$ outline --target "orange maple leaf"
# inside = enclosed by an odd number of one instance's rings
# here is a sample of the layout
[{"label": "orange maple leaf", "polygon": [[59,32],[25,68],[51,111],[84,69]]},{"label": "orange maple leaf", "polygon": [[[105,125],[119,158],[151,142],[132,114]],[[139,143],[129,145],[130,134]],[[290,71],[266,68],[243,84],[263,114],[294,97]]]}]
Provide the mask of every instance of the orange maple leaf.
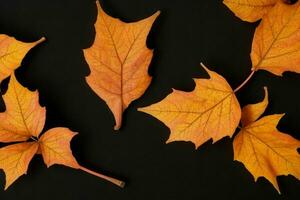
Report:
[{"label": "orange maple leaf", "polygon": [[153,16],[135,23],[125,23],[106,14],[101,7],[97,0],[98,14],[98,18],[95,25],[96,31],[96,37],[93,46],[83,51],[90,68],[91,74],[86,79],[89,85],[95,92],[95,93],[105,101],[114,115],[116,124],[115,127],[116,130],[121,127],[123,111],[128,107],[130,103],[140,97],[145,91],[151,82],[151,78],[148,74],[148,68],[153,56],[153,51],[148,49],[146,45],[146,39],[152,25],[160,12],[155,13]]},{"label": "orange maple leaf", "polygon": [[234,12],[236,16],[245,21],[252,22],[254,22],[260,19],[267,13],[272,9],[278,0],[224,0],[223,2],[228,8]]},{"label": "orange maple leaf", "polygon": [[45,40],[45,38],[43,38],[38,41],[31,43],[25,43],[18,41],[14,38],[3,34],[0,34],[0,82],[1,82],[6,78],[10,76],[14,71],[16,69],[20,66],[23,59],[30,49],[37,45]]},{"label": "orange maple leaf", "polygon": [[107,176],[94,172],[79,165],[74,157],[70,148],[70,141],[76,134],[68,129],[66,128],[54,128],[47,131],[40,137],[40,134],[44,126],[45,122],[46,109],[41,107],[39,104],[39,97],[38,92],[32,92],[25,88],[18,82],[13,73],[12,75],[9,84],[8,90],[4,96],[4,101],[6,105],[6,110],[4,113],[0,113],[0,142],[6,143],[17,142],[21,142],[15,144],[9,145],[0,149],[0,169],[3,169],[6,175],[6,189],[21,176],[27,172],[28,166],[35,154],[42,154],[45,163],[49,167],[55,164],[59,164],[78,169],[102,178],[122,187],[125,186],[123,182]]},{"label": "orange maple leaf", "polygon": [[257,70],[261,69],[266,70],[274,74],[279,75],[286,71],[291,71],[295,72],[300,73],[300,5],[300,1],[293,5],[289,5],[282,2],[278,1],[274,8],[266,15],[263,17],[262,21],[256,30],[253,42],[251,57],[253,65],[252,70]]},{"label": "orange maple leaf", "polygon": [[250,77],[258,70],[265,70],[277,75],[282,75],[283,72],[290,71],[300,73],[300,23],[299,25],[300,17],[300,1],[292,5],[288,4],[281,0],[262,0],[257,1],[239,0],[224,0],[224,3],[237,15],[244,20],[251,21],[255,21],[258,19],[262,18],[262,21],[256,29],[253,41],[251,54],[252,66],[252,73]]},{"label": "orange maple leaf", "polygon": [[297,140],[288,135],[278,131],[276,127],[279,121],[284,116],[279,114],[270,115],[257,120],[264,112],[268,104],[267,89],[266,92],[266,98],[260,103],[246,106],[242,111],[243,126],[240,131],[234,139],[233,145],[234,149],[234,159],[243,163],[256,180],[260,177],[264,177],[271,182],[278,192],[280,192],[276,177],[282,175],[293,175],[300,180],[300,156],[297,150],[300,146],[300,141]]},{"label": "orange maple leaf", "polygon": [[160,102],[144,108],[138,109],[149,114],[150,114],[165,123],[171,130],[171,134],[167,142],[180,141],[190,141],[194,143],[196,148],[212,138],[214,143],[226,136],[232,136],[234,133],[240,121],[241,115],[241,111],[239,103],[233,91],[230,86],[224,78],[218,74],[210,70],[203,66],[209,75],[211,79],[195,79],[196,86],[193,92],[186,92],[175,90],[163,100]]}]

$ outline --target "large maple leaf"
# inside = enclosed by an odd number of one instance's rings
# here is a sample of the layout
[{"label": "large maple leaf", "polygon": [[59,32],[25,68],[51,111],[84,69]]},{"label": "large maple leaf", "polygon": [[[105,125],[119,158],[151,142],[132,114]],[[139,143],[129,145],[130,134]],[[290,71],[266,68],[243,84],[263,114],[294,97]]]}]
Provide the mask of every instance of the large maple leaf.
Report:
[{"label": "large maple leaf", "polygon": [[283,116],[282,114],[276,114],[263,117],[258,119],[263,113],[268,105],[267,92],[266,90],[266,96],[262,102],[257,104],[249,105],[243,108],[242,112],[243,126],[240,131],[234,139],[233,145],[234,147],[234,159],[243,163],[256,180],[260,177],[264,177],[271,182],[278,192],[280,192],[276,177],[282,175],[293,175],[300,180],[300,156],[297,150],[300,146],[300,141],[297,140],[288,135],[278,131],[276,127]]},{"label": "large maple leaf", "polygon": [[262,69],[273,73],[277,75],[282,75],[283,72],[287,71],[291,71],[300,73],[300,5],[300,1],[293,5],[289,5],[282,2],[278,1],[274,8],[266,15],[264,16],[262,21],[258,27],[257,27],[253,41],[251,56],[253,66],[252,70],[258,70]]},{"label": "large maple leaf", "polygon": [[124,186],[123,182],[92,171],[79,165],[73,156],[70,147],[70,141],[76,134],[68,129],[66,128],[54,128],[47,131],[40,137],[41,132],[44,127],[45,122],[46,110],[39,105],[39,99],[38,92],[32,92],[20,85],[13,74],[10,80],[8,90],[4,96],[4,101],[6,106],[6,110],[4,113],[0,113],[0,142],[7,143],[16,143],[7,146],[0,149],[0,169],[4,170],[6,177],[6,189],[21,176],[27,172],[28,166],[35,154],[41,153],[46,164],[49,167],[55,164],[59,164],[82,170],[89,173],[107,180],[119,186]]},{"label": "large maple leaf", "polygon": [[133,23],[125,23],[117,19],[111,17],[105,13],[97,1],[98,13],[98,18],[95,25],[96,33],[96,37],[94,43],[89,49],[85,49],[84,52],[85,57],[89,65],[91,72],[89,76],[86,79],[89,85],[95,92],[99,96],[106,102],[113,114],[116,122],[115,128],[116,130],[121,127],[123,111],[128,107],[130,103],[140,97],[145,91],[151,82],[151,78],[148,74],[148,68],[153,55],[153,51],[147,48],[146,43],[147,36],[150,30],[152,25],[159,14],[159,11],[149,18]]},{"label": "large maple leaf", "polygon": [[224,78],[218,74],[210,70],[203,66],[209,75],[211,79],[195,79],[196,86],[193,92],[186,92],[175,90],[173,92],[160,102],[144,108],[138,109],[152,115],[166,124],[171,130],[171,134],[167,142],[180,141],[190,141],[194,143],[197,148],[207,141],[211,139],[215,142],[226,136],[232,136],[234,133],[240,121],[241,115],[241,111],[239,103],[233,91],[230,86]]},{"label": "large maple leaf", "polygon": [[266,70],[276,75],[282,75],[283,72],[290,71],[300,73],[300,1],[292,5],[280,0],[262,0],[257,1],[239,0],[225,0],[224,2],[235,14],[248,21],[255,21],[258,19],[262,18],[262,20],[256,29],[253,41],[251,55],[253,73],[258,70]]}]

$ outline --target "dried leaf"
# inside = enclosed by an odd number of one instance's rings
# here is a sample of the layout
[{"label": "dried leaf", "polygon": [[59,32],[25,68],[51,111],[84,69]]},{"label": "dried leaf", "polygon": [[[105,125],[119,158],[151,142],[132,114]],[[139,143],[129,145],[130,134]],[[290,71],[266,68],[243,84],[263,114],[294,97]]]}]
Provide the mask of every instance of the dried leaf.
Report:
[{"label": "dried leaf", "polygon": [[18,41],[14,38],[10,37],[6,35],[0,34],[0,82],[1,82],[6,78],[10,76],[14,71],[16,69],[20,66],[23,59],[30,49],[45,40],[45,38],[43,38],[36,42],[30,43],[25,43]]},{"label": "dried leaf", "polygon": [[230,10],[234,12],[236,16],[245,21],[252,22],[254,22],[260,19],[267,13],[272,9],[278,0],[224,0],[223,2]]},{"label": "dried leaf", "polygon": [[116,130],[121,127],[123,111],[127,108],[130,103],[140,97],[145,91],[151,82],[151,78],[148,74],[148,68],[153,55],[153,51],[148,49],[146,45],[146,39],[152,25],[159,14],[159,11],[149,18],[133,23],[125,23],[109,16],[104,12],[100,6],[99,2],[97,2],[98,10],[98,19],[95,25],[96,31],[96,37],[93,45],[91,48],[84,50],[85,57],[90,67],[91,73],[86,79],[89,85],[95,92],[95,93],[105,101],[114,115],[116,123],[115,128]]},{"label": "dried leaf", "polygon": [[28,166],[31,160],[37,151],[38,149],[38,144],[34,142],[23,142],[25,143],[14,144],[0,149],[0,169],[3,169],[6,175],[6,184],[5,189],[6,189],[15,181],[21,176],[27,173]]},{"label": "dried leaf", "polygon": [[45,164],[49,167],[55,164],[59,164],[78,169],[81,167],[79,165],[73,156],[70,147],[70,143],[72,139],[76,134],[66,128],[55,128],[49,130],[41,136],[40,140],[39,141],[40,147],[44,160]]},{"label": "dried leaf", "polygon": [[0,142],[11,142],[24,141],[28,140],[31,136],[38,137],[42,130],[44,126],[46,113],[46,109],[40,106],[38,98],[38,92],[32,92],[20,85],[16,79],[14,75],[12,75],[9,85],[8,90],[3,97],[6,106],[6,110],[4,113],[0,113]]},{"label": "dried leaf", "polygon": [[266,70],[277,75],[282,75],[283,72],[288,71],[296,72],[300,73],[300,5],[300,1],[293,5],[288,5],[279,1],[275,6],[269,13],[264,16],[262,21],[256,30],[253,42],[251,57],[253,66],[253,70],[259,70],[261,69]]},{"label": "dried leaf", "polygon": [[45,122],[45,108],[42,108],[39,104],[39,97],[37,92],[32,92],[25,88],[18,82],[13,74],[11,77],[7,93],[4,96],[5,103],[7,108],[5,113],[0,113],[0,142],[22,142],[15,144],[9,145],[0,149],[0,169],[4,170],[6,177],[6,189],[22,175],[26,173],[29,163],[35,154],[42,154],[45,162],[48,167],[54,164],[60,164],[84,171],[95,176],[105,179],[121,187],[124,187],[124,182],[118,180],[87,169],[79,165],[73,156],[70,147],[70,142],[75,134],[68,129],[64,128],[55,128],[48,131],[40,138],[39,137]]},{"label": "dried leaf", "polygon": [[[279,193],[280,192],[276,178],[277,176],[290,174],[300,179],[300,156],[297,150],[300,146],[300,142],[292,137],[277,130],[276,126],[283,115],[272,115],[264,117],[254,122],[249,122],[254,119],[253,116],[259,117],[264,110],[261,102],[257,104],[251,106],[251,109],[242,109],[248,114],[241,114],[250,117],[251,120],[248,119],[249,124],[243,127],[235,138],[233,143],[234,149],[234,159],[243,163],[254,177],[255,181],[260,177],[264,177],[272,183]],[[255,114],[250,114],[249,112],[253,112]]]},{"label": "dried leaf", "polygon": [[190,141],[194,143],[197,148],[204,143],[212,138],[214,142],[215,142],[226,136],[232,136],[234,133],[238,125],[241,118],[241,111],[239,103],[231,87],[223,77],[214,72],[209,70],[203,66],[209,75],[211,79],[195,79],[196,86],[193,92],[186,92],[175,90],[162,101],[153,105],[140,109],[139,110],[150,114],[165,123],[171,130],[171,135],[167,142],[180,141]]}]

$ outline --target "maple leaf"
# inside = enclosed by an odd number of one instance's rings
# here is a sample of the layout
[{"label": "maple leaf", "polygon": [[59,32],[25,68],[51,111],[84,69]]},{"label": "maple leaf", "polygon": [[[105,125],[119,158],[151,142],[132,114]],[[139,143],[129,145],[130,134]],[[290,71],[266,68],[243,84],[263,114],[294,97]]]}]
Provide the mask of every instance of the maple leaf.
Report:
[{"label": "maple leaf", "polygon": [[34,142],[22,142],[24,143],[15,144],[4,147],[0,149],[0,168],[3,169],[6,175],[6,183],[5,190],[22,175],[27,173],[28,166],[30,162],[36,153],[38,149],[38,144]]},{"label": "maple leaf", "polygon": [[224,0],[223,2],[230,10],[234,12],[236,16],[245,21],[252,22],[258,21],[260,19],[267,13],[272,9],[278,0]]},{"label": "maple leaf", "polygon": [[257,120],[262,115],[268,104],[267,90],[266,92],[266,96],[263,102],[249,106],[246,106],[242,111],[242,119],[244,119],[244,124],[240,131],[234,139],[233,145],[234,149],[234,160],[241,161],[254,177],[256,182],[259,177],[264,177],[271,182],[280,194],[279,186],[275,177],[282,175],[287,175],[291,174],[300,179],[300,156],[297,150],[300,146],[300,142],[292,137],[277,130],[276,126],[284,114],[276,114],[267,116]]},{"label": "maple leaf", "polygon": [[72,152],[70,148],[70,143],[72,139],[76,134],[70,131],[69,129],[65,128],[54,128],[49,130],[42,135],[39,140],[40,145],[40,149],[44,159],[45,164],[49,167],[55,164],[59,164],[68,166],[79,169],[81,167],[80,166],[72,155]]},{"label": "maple leaf", "polygon": [[224,78],[218,74],[208,69],[203,65],[204,68],[210,76],[210,79],[195,79],[196,86],[193,92],[186,92],[175,90],[160,102],[144,108],[140,108],[139,110],[152,115],[166,124],[171,130],[171,134],[167,142],[180,141],[190,141],[194,143],[197,148],[204,143],[212,138],[214,143],[215,142],[226,136],[232,136],[234,133],[239,123],[241,116],[241,111],[239,103],[233,91],[230,86]]},{"label": "maple leaf", "polygon": [[124,183],[118,180],[92,171],[79,165],[73,156],[70,147],[71,140],[76,134],[68,129],[66,128],[54,128],[47,131],[40,137],[40,133],[44,127],[45,122],[46,110],[39,105],[39,97],[38,92],[32,92],[22,86],[17,80],[14,74],[12,74],[7,91],[3,98],[6,106],[6,111],[0,114],[0,142],[7,143],[15,142],[16,144],[9,145],[0,149],[0,169],[3,169],[6,176],[6,189],[22,175],[26,174],[29,164],[35,154],[42,154],[45,163],[49,167],[55,164],[58,164],[81,170],[109,181],[123,188]]},{"label": "maple leaf", "polygon": [[96,36],[93,46],[84,50],[84,54],[91,71],[90,75],[86,78],[87,82],[94,92],[106,102],[113,114],[115,119],[115,131],[121,127],[123,111],[128,107],[130,103],[140,97],[145,91],[151,82],[151,78],[148,74],[148,68],[153,56],[153,51],[147,48],[146,43],[147,36],[150,30],[152,25],[160,12],[155,13],[153,16],[135,23],[125,23],[117,19],[111,17],[105,13],[97,1],[98,13],[98,18],[95,26],[96,32]]},{"label": "maple leaf", "polygon": [[45,40],[45,38],[43,38],[38,41],[31,43],[25,43],[18,41],[14,38],[3,34],[0,34],[0,83],[6,78],[10,76],[12,72],[20,66],[23,59],[30,49]]},{"label": "maple leaf", "polygon": [[0,113],[0,142],[6,142],[4,143],[14,142],[25,141],[33,136],[38,137],[44,126],[46,114],[46,109],[41,107],[40,106],[38,100],[39,92],[32,92],[28,90],[18,83],[14,75],[12,75],[10,83],[8,89],[6,93],[3,97],[5,103],[6,109],[5,113]]},{"label": "maple leaf", "polygon": [[288,5],[280,1],[278,1],[274,8],[267,14],[263,18],[259,26],[257,27],[253,41],[251,56],[253,66],[251,70],[259,70],[261,69],[266,70],[276,75],[282,75],[283,72],[287,71],[291,71],[300,73],[300,5],[300,1],[293,5]]}]

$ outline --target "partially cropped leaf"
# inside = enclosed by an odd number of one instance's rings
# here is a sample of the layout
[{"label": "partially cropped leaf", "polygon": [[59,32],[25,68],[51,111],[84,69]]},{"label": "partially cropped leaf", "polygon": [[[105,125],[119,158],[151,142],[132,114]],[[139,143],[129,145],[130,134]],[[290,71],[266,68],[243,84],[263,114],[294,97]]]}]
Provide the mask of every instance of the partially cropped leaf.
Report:
[{"label": "partially cropped leaf", "polygon": [[[247,123],[241,130],[235,138],[233,143],[234,149],[234,159],[243,163],[256,180],[260,177],[264,177],[271,182],[278,192],[280,192],[276,177],[282,175],[292,175],[299,179],[300,179],[300,156],[297,150],[300,146],[300,142],[292,137],[277,130],[276,126],[278,125],[279,121],[283,116],[277,114],[267,116],[255,121]],[[242,115],[249,116],[252,120],[254,115],[258,118],[264,110],[261,102],[257,104],[251,106],[253,108],[242,110],[249,113]],[[253,115],[249,112],[255,113]]]},{"label": "partially cropped leaf", "polygon": [[254,22],[260,19],[267,13],[272,9],[278,0],[224,0],[223,3],[233,11],[237,17],[241,18],[242,20],[250,22]]},{"label": "partially cropped leaf", "polygon": [[153,51],[148,49],[146,45],[147,36],[153,23],[159,14],[159,11],[149,18],[133,23],[125,23],[106,14],[100,6],[99,2],[97,2],[98,10],[98,18],[95,25],[96,33],[96,37],[93,46],[88,49],[84,50],[85,57],[89,65],[91,72],[91,74],[86,78],[89,85],[95,92],[95,93],[105,101],[114,115],[116,124],[114,129],[119,129],[122,122],[122,113],[127,108],[130,103],[140,97],[145,91],[151,82],[151,78],[148,74],[148,68],[153,55]]},{"label": "partially cropped leaf", "polygon": [[197,148],[207,141],[211,139],[215,142],[226,136],[232,136],[234,133],[241,119],[241,111],[239,103],[233,91],[230,86],[224,78],[218,74],[205,68],[211,79],[195,79],[196,86],[193,92],[186,92],[175,90],[163,100],[160,102],[144,108],[138,109],[152,115],[166,124],[171,130],[171,134],[167,142],[180,141],[190,141],[194,143]]},{"label": "partially cropped leaf", "polygon": [[268,104],[268,91],[266,87],[264,88],[265,94],[265,96],[262,102],[255,104],[250,104],[244,107],[243,106],[242,113],[241,122],[243,126],[245,126],[255,121],[264,113],[266,108],[267,108]]},{"label": "partially cropped leaf", "polygon": [[21,176],[27,173],[28,166],[31,160],[36,153],[38,149],[38,144],[34,142],[23,142],[25,143],[21,143],[8,146],[0,149],[0,169],[3,169],[6,175],[6,184],[5,189],[6,189],[15,181]]},{"label": "partially cropped leaf", "polygon": [[296,72],[300,73],[300,5],[300,1],[293,5],[288,5],[282,2],[283,1],[278,1],[274,8],[270,12],[264,16],[262,21],[256,30],[253,42],[251,57],[252,58],[253,70],[258,70],[262,69],[270,72],[277,75],[282,75],[283,72],[288,71]]},{"label": "partially cropped leaf", "polygon": [[3,97],[6,106],[6,110],[4,113],[0,113],[0,142],[9,142],[26,141],[32,136],[38,137],[44,127],[46,112],[45,108],[41,107],[39,104],[38,96],[38,92],[32,92],[20,85],[16,79],[14,75],[12,75],[9,84],[8,90]]},{"label": "partially cropped leaf", "polygon": [[14,71],[16,69],[19,67],[23,59],[29,50],[38,44],[45,40],[45,38],[43,38],[36,42],[30,43],[25,43],[18,41],[14,38],[10,37],[6,35],[0,34],[0,82],[11,75]]},{"label": "partially cropped leaf", "polygon": [[0,113],[0,142],[19,142],[21,143],[12,144],[2,148],[0,148],[0,169],[3,169],[6,176],[6,189],[21,176],[27,172],[28,165],[35,154],[42,154],[45,164],[49,167],[55,164],[59,164],[82,170],[93,175],[109,181],[121,187],[124,187],[124,182],[118,180],[87,169],[79,165],[73,156],[70,146],[71,139],[76,135],[67,128],[55,128],[51,129],[39,137],[45,122],[45,108],[42,108],[39,104],[39,97],[37,92],[32,92],[25,88],[18,82],[13,74],[11,77],[7,92],[4,96],[6,106],[6,110],[4,113]]}]

